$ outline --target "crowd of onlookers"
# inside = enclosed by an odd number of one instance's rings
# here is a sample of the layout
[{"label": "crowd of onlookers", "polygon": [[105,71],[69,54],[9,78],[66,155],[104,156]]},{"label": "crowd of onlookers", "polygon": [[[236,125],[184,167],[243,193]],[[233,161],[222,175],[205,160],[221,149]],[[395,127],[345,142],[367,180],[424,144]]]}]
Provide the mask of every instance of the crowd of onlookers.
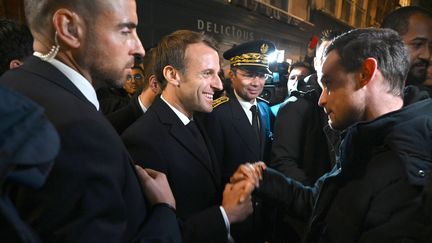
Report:
[{"label": "crowd of onlookers", "polygon": [[[7,242],[349,242],[432,242],[432,70],[432,13],[419,7],[402,7],[389,14],[379,28],[355,29],[344,33],[337,30],[326,30],[321,33],[314,57],[290,65],[287,76],[287,93],[284,101],[273,105],[260,97],[267,80],[271,78],[268,57],[277,47],[269,40],[257,40],[241,43],[220,54],[214,39],[205,34],[187,30],[179,30],[165,36],[151,49],[145,51],[136,33],[138,19],[135,1],[25,0],[25,10],[28,26],[4,19],[0,20],[0,115],[0,242]],[[221,57],[229,64],[229,69],[221,70]]]}]

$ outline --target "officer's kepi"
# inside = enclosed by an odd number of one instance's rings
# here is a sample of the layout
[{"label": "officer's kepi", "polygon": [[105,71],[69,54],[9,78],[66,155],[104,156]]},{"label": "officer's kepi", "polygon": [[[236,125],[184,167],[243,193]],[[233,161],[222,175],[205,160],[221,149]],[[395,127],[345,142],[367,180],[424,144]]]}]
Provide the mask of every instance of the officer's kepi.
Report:
[{"label": "officer's kepi", "polygon": [[269,69],[268,55],[275,51],[275,46],[272,42],[265,40],[255,40],[238,45],[233,47],[225,52],[224,51],[223,57],[230,62],[231,68],[235,67],[249,70],[257,72],[262,72],[272,74],[272,73]]}]

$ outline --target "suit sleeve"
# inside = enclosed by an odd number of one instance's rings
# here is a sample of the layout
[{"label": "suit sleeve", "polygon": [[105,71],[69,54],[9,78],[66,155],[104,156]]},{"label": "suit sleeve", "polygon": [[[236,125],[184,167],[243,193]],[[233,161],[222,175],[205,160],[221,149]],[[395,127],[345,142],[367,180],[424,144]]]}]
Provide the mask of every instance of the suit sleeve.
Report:
[{"label": "suit sleeve", "polygon": [[272,147],[271,160],[269,166],[291,178],[304,183],[307,179],[305,172],[300,168],[302,156],[302,146],[304,146],[303,138],[304,136],[304,131],[307,121],[306,112],[307,110],[306,103],[298,103],[302,100],[296,100],[299,102],[289,102],[284,106],[281,109],[278,113],[274,126],[274,139]]},{"label": "suit sleeve", "polygon": [[178,222],[174,211],[166,207],[162,206],[157,206],[152,210],[150,215],[146,223],[142,228],[140,233],[136,240],[132,241],[135,243],[146,243],[150,242],[165,243],[182,243],[181,234]]},{"label": "suit sleeve", "polygon": [[266,201],[267,203],[279,206],[284,206],[288,209],[287,213],[302,220],[307,220],[310,216],[320,189],[325,180],[326,176],[321,177],[315,184],[313,187],[305,186],[300,183],[285,176],[279,172],[268,167],[264,172],[262,181],[260,183],[260,187],[256,189],[254,193],[259,197]]},{"label": "suit sleeve", "polygon": [[106,115],[107,118],[115,129],[117,130],[118,134],[121,134],[132,124],[141,116],[143,115],[143,112],[137,100],[139,96],[135,95],[130,99],[130,103],[126,106],[113,112]]}]

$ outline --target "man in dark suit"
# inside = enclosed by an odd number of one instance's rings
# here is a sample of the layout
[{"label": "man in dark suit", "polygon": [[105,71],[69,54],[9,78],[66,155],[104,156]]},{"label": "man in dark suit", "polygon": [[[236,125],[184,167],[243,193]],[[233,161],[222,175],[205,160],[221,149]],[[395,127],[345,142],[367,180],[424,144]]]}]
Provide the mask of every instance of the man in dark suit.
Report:
[{"label": "man in dark suit", "polygon": [[[271,132],[273,117],[266,102],[258,97],[261,93],[266,79],[271,73],[268,67],[267,55],[275,50],[274,44],[267,41],[252,41],[234,47],[224,53],[224,58],[230,60],[231,66],[230,76],[233,89],[228,95],[215,100],[213,112],[207,115],[205,121],[206,129],[215,148],[216,155],[221,163],[222,177],[222,182],[226,183],[239,165],[246,162],[263,161],[267,161],[269,156],[271,141]],[[254,127],[254,118],[256,118],[258,127]],[[255,107],[255,113],[249,109]]]},{"label": "man in dark suit", "polygon": [[[275,50],[274,44],[268,41],[260,40],[244,43],[234,47],[224,53],[224,58],[230,61],[231,68],[230,75],[233,91],[229,93],[226,97],[221,97],[214,102],[214,111],[207,115],[205,121],[206,129],[215,148],[216,155],[221,164],[222,178],[222,182],[226,183],[239,165],[248,162],[263,161],[268,162],[270,156],[272,135],[272,129],[274,117],[269,108],[267,103],[258,97],[261,93],[264,87],[265,82],[271,73],[269,69],[268,59],[268,55]],[[254,233],[263,231],[261,228],[259,231],[251,218],[239,227],[248,229],[233,230],[237,242],[260,242]],[[256,210],[255,216],[257,216],[259,210]]]},{"label": "man in dark suit", "polygon": [[136,33],[137,18],[135,0],[80,1],[60,0],[41,1],[37,0],[25,0],[25,12],[34,38],[35,56],[30,58],[19,68],[5,73],[0,82],[24,94],[44,108],[47,116],[58,132],[61,140],[61,148],[45,184],[40,190],[33,190],[20,187],[14,188],[14,201],[21,216],[36,232],[43,242],[144,242],[152,241],[165,242],[180,242],[180,235],[175,213],[172,209],[176,204],[164,175],[154,171],[135,167],[121,140],[109,123],[98,110],[98,104],[94,89],[91,84],[93,79],[104,80],[119,80],[127,74],[133,63],[133,54],[144,55],[144,51]]},{"label": "man in dark suit", "polygon": [[220,169],[208,136],[204,130],[197,113],[202,112],[208,113],[212,111],[213,94],[218,90],[222,90],[222,84],[218,76],[219,68],[219,57],[213,41],[203,34],[185,30],[181,30],[164,37],[155,48],[157,58],[156,67],[156,75],[162,89],[162,93],[154,102],[147,112],[126,130],[122,136],[125,143],[133,158],[139,163],[146,167],[152,168],[166,173],[177,203],[177,212],[182,222],[183,242],[230,242],[230,224],[243,220],[252,211],[250,196],[250,188],[243,189],[243,185],[234,185],[228,184],[223,192],[220,180]]}]

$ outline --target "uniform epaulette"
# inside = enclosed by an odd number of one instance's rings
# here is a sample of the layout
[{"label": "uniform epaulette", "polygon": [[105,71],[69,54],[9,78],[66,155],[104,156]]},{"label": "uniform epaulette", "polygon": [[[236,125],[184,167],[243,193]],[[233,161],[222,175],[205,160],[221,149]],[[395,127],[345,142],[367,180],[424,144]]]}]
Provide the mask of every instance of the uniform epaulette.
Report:
[{"label": "uniform epaulette", "polygon": [[229,102],[229,98],[225,96],[222,96],[218,98],[219,99],[214,100],[212,105],[213,107],[214,108],[215,108],[220,105],[227,102],[228,100]]},{"label": "uniform epaulette", "polygon": [[257,98],[259,102],[260,101],[267,103],[265,104],[269,104],[271,103],[267,100],[263,98],[258,96]]}]

